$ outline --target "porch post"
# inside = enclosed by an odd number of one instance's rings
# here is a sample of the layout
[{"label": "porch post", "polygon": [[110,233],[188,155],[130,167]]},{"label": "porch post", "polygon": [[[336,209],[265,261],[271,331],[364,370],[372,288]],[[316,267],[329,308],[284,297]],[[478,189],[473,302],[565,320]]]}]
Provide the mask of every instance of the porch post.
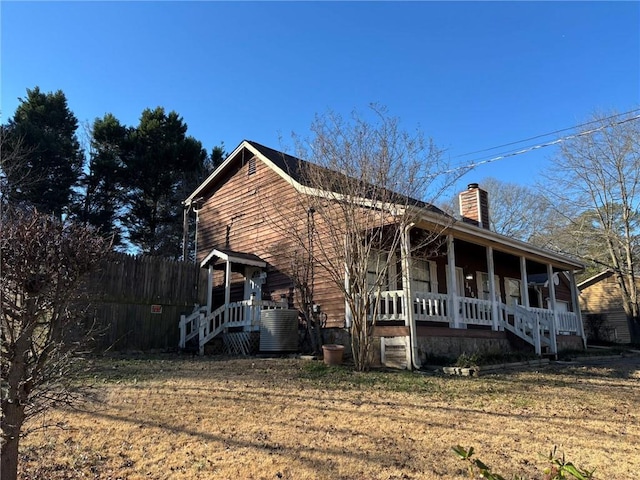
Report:
[{"label": "porch post", "polygon": [[530,306],[530,302],[528,292],[528,278],[526,264],[526,258],[522,256],[520,259],[520,264],[522,292],[522,303],[524,307],[529,308]]},{"label": "porch post", "polygon": [[571,294],[572,304],[573,310],[576,315],[578,324],[579,331],[578,332],[583,339],[583,343],[585,350],[587,347],[587,340],[585,335],[579,302],[579,293],[578,291],[574,273],[573,271],[569,271],[569,275]]},{"label": "porch post", "polygon": [[411,225],[403,229],[401,241],[401,262],[402,276],[403,298],[403,304],[405,325],[410,327],[410,336],[406,353],[407,368],[412,369],[414,365],[419,369],[420,363],[417,352],[417,342],[413,303],[411,268],[410,233]]},{"label": "porch post", "polygon": [[231,262],[227,259],[225,266],[225,300],[224,321],[226,324],[229,320],[229,308],[230,298],[231,276]]},{"label": "porch post", "polygon": [[550,305],[553,313],[553,321],[550,327],[550,333],[551,349],[553,354],[557,354],[557,331],[558,319],[556,301],[555,289],[555,285],[553,279],[553,268],[551,264],[547,264],[547,270],[548,284]]},{"label": "porch post", "polygon": [[449,295],[449,319],[450,327],[456,328],[460,328],[460,317],[458,297],[456,277],[454,242],[453,236],[450,233],[447,237],[447,257],[448,279],[447,291]]},{"label": "porch post", "polygon": [[495,275],[494,271],[495,269],[494,262],[493,249],[490,245],[486,247],[489,288],[492,312],[492,330],[496,331],[505,329],[503,328],[501,319],[499,317],[498,299],[496,295]]},{"label": "porch post", "polygon": [[209,265],[208,269],[207,294],[207,316],[211,313],[212,309],[212,300],[213,278],[213,266]]}]

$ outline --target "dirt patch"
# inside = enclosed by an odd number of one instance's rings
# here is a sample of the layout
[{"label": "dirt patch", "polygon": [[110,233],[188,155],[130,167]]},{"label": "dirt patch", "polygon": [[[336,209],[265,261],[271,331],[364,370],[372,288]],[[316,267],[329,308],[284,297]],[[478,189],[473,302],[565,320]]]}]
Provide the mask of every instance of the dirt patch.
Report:
[{"label": "dirt patch", "polygon": [[326,368],[319,362],[290,359],[257,359],[185,358],[165,357],[131,359],[104,359],[97,362],[93,381],[103,400],[80,411],[58,410],[37,421],[58,423],[65,428],[49,428],[24,438],[21,450],[21,479],[74,479],[78,478],[123,479],[443,479],[466,478],[463,464],[451,452],[451,445],[475,446],[477,456],[507,478],[516,474],[540,479],[544,458],[555,445],[573,462],[584,468],[596,468],[596,478],[634,478],[640,467],[637,447],[640,443],[640,362],[638,358],[592,365],[578,364],[556,364],[536,370],[490,374],[477,378],[424,375],[401,372],[356,373],[346,368]]}]

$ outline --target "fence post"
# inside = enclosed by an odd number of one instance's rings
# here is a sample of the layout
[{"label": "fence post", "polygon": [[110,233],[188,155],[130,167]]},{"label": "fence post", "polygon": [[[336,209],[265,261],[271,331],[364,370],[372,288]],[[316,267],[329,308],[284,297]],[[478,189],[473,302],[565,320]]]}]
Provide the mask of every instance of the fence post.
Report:
[{"label": "fence post", "polygon": [[186,326],[185,315],[181,315],[179,327],[180,331],[179,348],[184,349],[186,344]]}]

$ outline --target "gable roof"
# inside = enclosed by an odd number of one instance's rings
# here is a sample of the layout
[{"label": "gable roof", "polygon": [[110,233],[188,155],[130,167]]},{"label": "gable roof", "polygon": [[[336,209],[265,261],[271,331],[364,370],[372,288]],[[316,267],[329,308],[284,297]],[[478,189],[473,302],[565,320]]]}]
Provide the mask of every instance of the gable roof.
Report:
[{"label": "gable roof", "polygon": [[607,278],[611,277],[614,273],[611,269],[607,269],[585,280],[577,285],[578,289],[582,290],[591,286]]},{"label": "gable roof", "polygon": [[229,262],[243,265],[260,267],[262,268],[266,267],[266,262],[255,254],[234,251],[227,249],[216,249],[214,248],[203,260],[200,265],[203,268],[210,265],[214,266],[222,262]]},{"label": "gable roof", "polygon": [[[584,270],[584,264],[577,260],[529,244],[503,235],[472,224],[456,221],[449,215],[440,209],[430,204],[414,199],[409,198],[411,205],[419,208],[425,224],[433,224],[445,226],[445,233],[450,230],[459,238],[470,240],[486,246],[498,247],[503,251],[517,255],[526,252],[531,257],[543,262],[548,261],[558,267],[568,270]],[[207,192],[227,168],[237,159],[249,160],[250,158],[257,157],[297,190],[305,194],[322,196],[327,194],[328,190],[319,190],[306,182],[303,173],[303,167],[323,168],[312,163],[265,146],[255,141],[243,140],[228,156],[222,164],[212,172],[209,176],[183,203],[189,205]],[[369,203],[376,203],[376,198],[368,198]],[[245,155],[247,151],[250,155],[247,159]],[[332,192],[338,196],[341,192]]]},{"label": "gable roof", "polygon": [[[246,150],[259,157],[282,177],[291,183],[299,190],[311,194],[320,192],[309,181],[305,173],[306,169],[311,169],[328,172],[336,178],[351,178],[344,174],[329,170],[324,167],[263,145],[254,141],[244,140],[210,176],[183,202],[187,205],[208,187],[213,184],[222,171],[226,169],[231,161]],[[377,192],[382,191],[386,192],[384,197],[387,202],[395,196],[398,204],[409,205],[451,218],[447,213],[433,205],[417,199],[400,195],[385,189],[372,186],[368,189],[368,184],[362,184],[365,190],[369,190]],[[338,180],[337,185],[325,187],[324,191],[339,194],[344,193],[337,191],[342,183]],[[366,199],[374,201],[380,199],[372,198],[376,195],[372,193]]]}]

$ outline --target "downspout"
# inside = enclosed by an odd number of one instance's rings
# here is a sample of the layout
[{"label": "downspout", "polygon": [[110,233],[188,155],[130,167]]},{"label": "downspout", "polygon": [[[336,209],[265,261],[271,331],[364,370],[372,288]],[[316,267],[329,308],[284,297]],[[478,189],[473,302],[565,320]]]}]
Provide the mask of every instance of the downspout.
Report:
[{"label": "downspout", "polygon": [[192,207],[192,201],[186,201],[182,203],[184,204],[183,211],[183,232],[182,259],[185,263],[187,261],[188,247],[188,224],[189,212]]},{"label": "downspout", "polygon": [[410,351],[411,369],[421,369],[421,364],[418,353],[417,336],[417,330],[415,320],[413,313],[413,300],[411,288],[410,250],[410,231],[415,225],[415,223],[409,223],[404,229],[401,247],[403,276],[403,286],[406,309],[406,313],[410,330]]}]

